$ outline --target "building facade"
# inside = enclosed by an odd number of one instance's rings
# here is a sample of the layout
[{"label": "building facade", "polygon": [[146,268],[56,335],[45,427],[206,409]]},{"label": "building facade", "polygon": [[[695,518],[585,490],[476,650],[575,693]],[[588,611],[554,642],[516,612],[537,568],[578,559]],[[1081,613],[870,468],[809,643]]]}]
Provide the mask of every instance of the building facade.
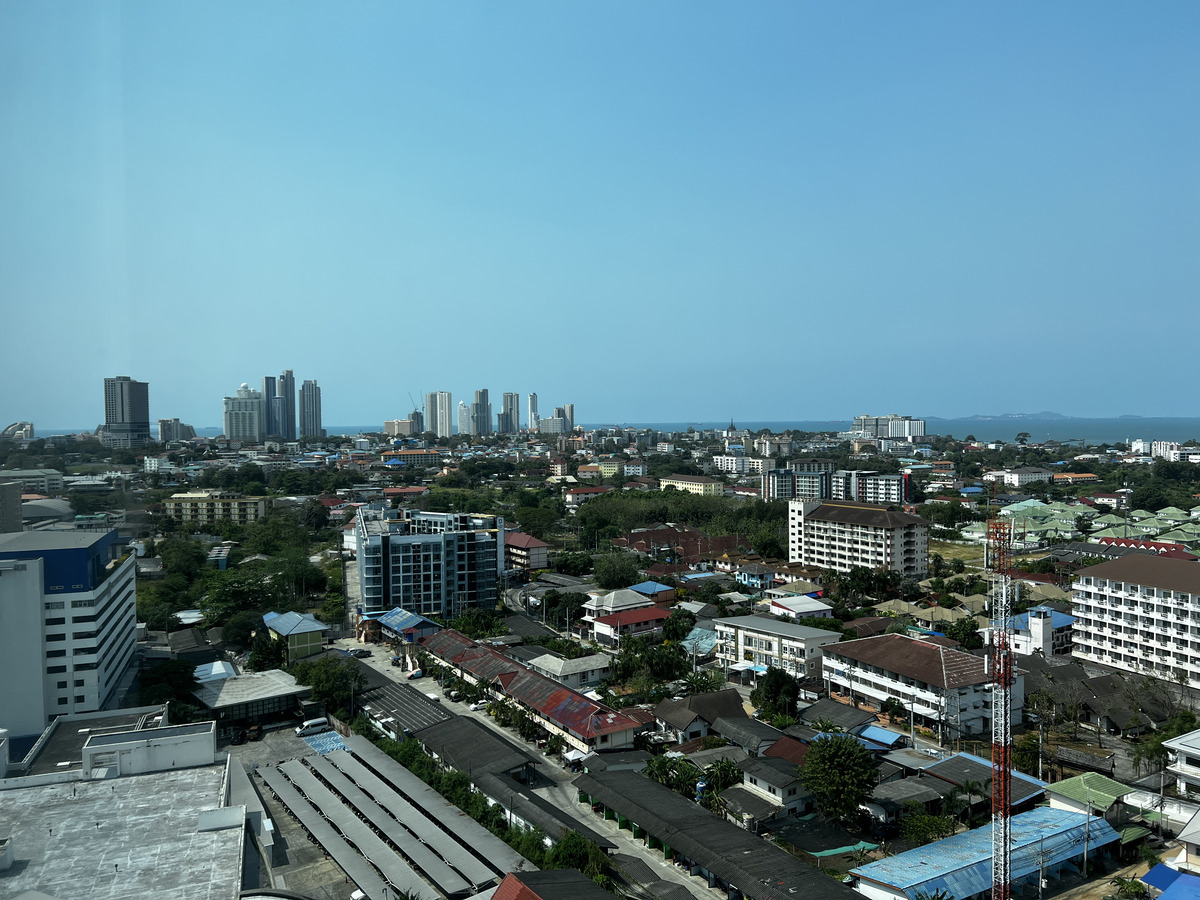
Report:
[{"label": "building facade", "polygon": [[454,432],[453,414],[454,410],[451,393],[444,391],[428,392],[425,396],[425,414],[427,430],[431,431],[439,438],[452,436]]},{"label": "building facade", "polygon": [[292,441],[297,438],[296,429],[297,425],[296,404],[297,393],[294,374],[292,370],[286,370],[278,376],[277,385],[277,396],[279,400],[277,415],[278,434],[286,440]]},{"label": "building facade", "polygon": [[299,394],[300,403],[299,420],[301,438],[323,438],[325,433],[322,425],[321,390],[315,380],[305,380],[302,384]]},{"label": "building facade", "polygon": [[223,431],[226,439],[252,443],[261,443],[266,435],[266,415],[262,392],[251,389],[247,383],[243,383],[233,397],[226,397],[223,401]]},{"label": "building facade", "polygon": [[[951,738],[990,734],[992,713],[990,676],[983,658],[939,644],[898,634],[885,634],[841,643],[823,648],[822,674],[830,695],[863,701],[877,709],[890,698],[898,699],[915,719],[915,724],[936,729],[940,735]],[[1024,675],[1017,674],[1011,690],[1011,711],[1013,724],[1021,723],[1024,700]]]},{"label": "building facade", "polygon": [[789,562],[846,572],[858,565],[873,570],[882,568],[908,577],[925,578],[928,568],[928,522],[916,516],[868,504],[846,501],[812,501],[794,500],[789,502]]},{"label": "building facade", "polygon": [[232,492],[208,490],[178,493],[163,501],[165,514],[184,524],[207,524],[222,520],[228,520],[240,524],[246,524],[264,517],[270,507],[270,497],[248,497]]},{"label": "building facade", "polygon": [[689,493],[705,496],[724,496],[724,486],[721,482],[714,479],[702,476],[672,475],[660,479],[659,484],[661,491],[670,488]]},{"label": "building facade", "polygon": [[530,432],[534,432],[538,431],[538,422],[539,418],[538,405],[538,395],[531,392],[528,396],[527,427]]},{"label": "building facade", "polygon": [[107,533],[53,532],[24,532],[0,536],[0,725],[16,736],[41,732],[51,719],[66,713],[96,711],[112,698],[136,648],[135,563],[133,553],[123,553],[116,530]]},{"label": "building facade", "polygon": [[821,677],[822,648],[840,641],[843,634],[780,621],[771,617],[752,615],[715,619],[717,638],[716,651],[718,660],[728,669],[741,670],[750,667],[774,666],[799,679]]},{"label": "building facade", "polygon": [[1079,570],[1073,583],[1074,657],[1172,681],[1183,674],[1191,683],[1200,680],[1200,565],[1192,561],[1145,554],[1132,554]]},{"label": "building facade", "polygon": [[498,417],[497,429],[500,434],[516,434],[520,428],[520,419],[519,408],[520,394],[511,392],[504,392],[502,400],[502,407]]},{"label": "building facade", "polygon": [[830,473],[822,471],[811,471],[795,470],[790,469],[773,469],[762,474],[761,479],[762,498],[766,501],[773,500],[791,500],[795,499],[818,500],[830,498]]},{"label": "building facade", "polygon": [[453,617],[469,607],[494,605],[497,587],[505,565],[503,517],[407,510],[369,510],[361,507],[356,516],[355,527],[362,613],[384,612],[397,607],[424,616],[435,615]]},{"label": "building facade", "polygon": [[492,433],[492,407],[490,402],[488,389],[480,389],[475,391],[474,400],[469,409],[469,433],[476,435],[486,435]]},{"label": "building facade", "polygon": [[865,503],[888,504],[900,504],[909,500],[908,483],[908,475],[883,475],[875,471],[857,470],[839,470],[830,477],[830,492],[827,497],[836,500],[849,500]]},{"label": "building facade", "polygon": [[133,380],[128,376],[118,376],[104,379],[105,423],[101,441],[106,447],[121,448],[130,448],[143,446],[151,441],[147,383]]}]

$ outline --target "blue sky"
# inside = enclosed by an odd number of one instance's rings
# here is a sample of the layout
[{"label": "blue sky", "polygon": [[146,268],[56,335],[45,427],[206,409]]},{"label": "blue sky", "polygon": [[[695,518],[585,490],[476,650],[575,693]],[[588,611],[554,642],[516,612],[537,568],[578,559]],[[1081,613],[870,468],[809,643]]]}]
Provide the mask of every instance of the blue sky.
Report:
[{"label": "blue sky", "polygon": [[1194,4],[725,3],[657,0],[651,3],[7,3],[0,6],[0,296],[3,300],[0,419],[82,428],[103,420],[102,377],[123,373],[150,382],[151,416],[218,425],[221,397],[287,367],[322,384],[326,423],[370,423],[407,414],[409,394],[450,389],[456,402],[477,388],[539,393],[543,408],[574,401],[578,422],[845,419],[862,412],[950,416],[1046,409],[1077,415],[1197,415],[1193,345],[1200,318],[1200,6]]}]

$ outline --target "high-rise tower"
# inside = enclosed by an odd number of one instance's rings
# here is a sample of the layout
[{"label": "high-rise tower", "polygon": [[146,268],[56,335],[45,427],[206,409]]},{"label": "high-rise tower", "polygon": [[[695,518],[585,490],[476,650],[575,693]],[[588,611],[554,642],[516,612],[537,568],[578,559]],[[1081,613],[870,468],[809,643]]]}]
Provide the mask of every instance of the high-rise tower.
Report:
[{"label": "high-rise tower", "polygon": [[136,381],[127,376],[104,378],[105,422],[102,440],[105,446],[117,448],[129,448],[143,446],[151,440],[148,404],[148,383]]},{"label": "high-rise tower", "polygon": [[486,435],[492,433],[492,408],[490,402],[488,389],[475,390],[475,399],[470,409],[471,434]]},{"label": "high-rise tower", "polygon": [[527,427],[530,432],[534,432],[538,430],[538,421],[539,417],[538,410],[538,395],[531,392],[528,396],[528,406]]},{"label": "high-rise tower", "polygon": [[325,436],[322,426],[321,399],[321,390],[315,380],[305,380],[302,384],[300,391],[300,438],[317,438]]},{"label": "high-rise tower", "polygon": [[262,382],[262,391],[265,417],[264,428],[266,435],[280,435],[278,419],[278,414],[280,410],[280,405],[277,393],[277,379],[273,376],[264,376]]},{"label": "high-rise tower", "polygon": [[425,404],[426,429],[431,431],[439,437],[449,437],[453,435],[454,429],[452,397],[450,392],[442,391],[426,393]]},{"label": "high-rise tower", "polygon": [[279,418],[277,422],[280,436],[289,441],[297,439],[296,428],[297,424],[296,409],[296,388],[293,370],[284,371],[278,378],[277,387],[277,395],[280,399],[278,414]]},{"label": "high-rise tower", "polygon": [[504,392],[501,412],[498,418],[498,432],[505,434],[514,434],[518,432],[520,427],[519,406],[519,393]]},{"label": "high-rise tower", "polygon": [[247,383],[243,383],[233,397],[226,397],[223,401],[223,428],[225,439],[250,443],[261,443],[265,436],[265,412],[262,392],[251,389]]}]

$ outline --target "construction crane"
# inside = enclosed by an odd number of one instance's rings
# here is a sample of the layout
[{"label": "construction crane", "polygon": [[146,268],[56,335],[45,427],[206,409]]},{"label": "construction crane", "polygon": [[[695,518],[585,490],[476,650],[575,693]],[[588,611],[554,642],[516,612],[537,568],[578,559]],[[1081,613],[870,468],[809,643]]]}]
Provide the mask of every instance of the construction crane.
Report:
[{"label": "construction crane", "polygon": [[992,876],[992,900],[1011,900],[1011,787],[1012,751],[1011,707],[1014,672],[1012,646],[1012,620],[1010,558],[1012,543],[1012,524],[994,515],[988,522],[987,533],[988,565],[992,581],[992,643],[989,663],[992,687]]}]

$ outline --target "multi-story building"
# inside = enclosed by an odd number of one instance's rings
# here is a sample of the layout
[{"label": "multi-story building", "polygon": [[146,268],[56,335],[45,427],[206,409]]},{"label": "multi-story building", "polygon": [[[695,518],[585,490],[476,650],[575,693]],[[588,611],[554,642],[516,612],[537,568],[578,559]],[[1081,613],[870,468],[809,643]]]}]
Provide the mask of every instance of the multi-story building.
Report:
[{"label": "multi-story building", "polygon": [[539,433],[547,435],[558,434],[565,434],[570,431],[569,424],[565,418],[558,415],[552,417],[539,419],[538,428]]},{"label": "multi-story building", "polygon": [[770,469],[773,464],[773,460],[727,454],[713,456],[713,463],[715,468],[722,473],[738,475],[761,475]]},{"label": "multi-story building", "polygon": [[[562,416],[567,421],[567,430],[571,431],[575,428],[574,403],[566,403],[561,409]],[[556,416],[558,413],[556,409]]]},{"label": "multi-story building", "polygon": [[472,434],[472,424],[471,409],[464,401],[460,401],[457,408],[458,431],[459,435],[467,435]]},{"label": "multi-story building", "polygon": [[539,431],[538,395],[531,392],[528,396],[528,417],[527,424],[529,432],[535,432]]},{"label": "multi-story building", "polygon": [[1053,474],[1050,470],[1038,467],[1019,467],[1011,469],[988,472],[983,475],[983,480],[989,482],[999,481],[1007,486],[1019,487],[1036,482],[1051,482]]},{"label": "multi-story building", "polygon": [[816,500],[829,498],[830,488],[830,476],[828,472],[799,471],[790,469],[773,469],[762,474],[761,479],[761,493],[764,500],[784,500],[803,499]]},{"label": "multi-story building", "polygon": [[435,615],[453,617],[469,607],[493,605],[499,578],[504,569],[504,521],[502,517],[409,510],[369,510],[361,507],[356,515],[355,530],[362,609],[364,613],[383,612],[397,607],[424,616]]},{"label": "multi-story building", "polygon": [[756,454],[762,457],[785,457],[791,454],[792,438],[788,435],[768,435],[757,437],[754,441],[754,449]]},{"label": "multi-story building", "polygon": [[928,566],[928,522],[916,516],[868,504],[848,501],[812,501],[794,500],[789,502],[789,561],[844,572],[858,566],[874,570],[881,568],[915,578],[925,578]]},{"label": "multi-story building", "polygon": [[[21,507],[22,486],[16,481],[0,481],[0,534],[19,532],[23,530]],[[0,472],[0,479],[4,477]]]},{"label": "multi-story building", "polygon": [[223,401],[223,430],[226,439],[254,443],[262,442],[266,434],[266,415],[262,392],[251,389],[247,383],[243,383],[233,397],[226,397]]},{"label": "multi-story building", "polygon": [[20,484],[24,490],[46,494],[54,494],[64,491],[64,477],[62,472],[52,469],[12,469],[3,471],[2,476],[5,481],[11,481]]},{"label": "multi-story building", "polygon": [[178,418],[158,419],[158,442],[167,443],[193,440],[196,436],[194,426],[183,423]]},{"label": "multi-story building", "polygon": [[[877,709],[890,698],[898,699],[911,714],[916,725],[935,728],[940,735],[953,739],[962,736],[990,734],[992,713],[991,679],[983,658],[930,641],[897,634],[886,634],[824,646],[822,672],[830,695],[865,701]],[[1021,723],[1024,698],[1024,676],[1018,674],[1011,689],[1011,712],[1013,724]]]},{"label": "multi-story building", "polygon": [[907,475],[883,475],[875,471],[861,470],[839,470],[830,477],[830,489],[829,498],[837,500],[852,500],[865,503],[896,504],[907,502],[909,496]]},{"label": "multi-story building", "polygon": [[665,490],[669,488],[703,496],[724,496],[724,485],[719,481],[703,476],[672,475],[660,478],[660,489]]},{"label": "multi-story building", "polygon": [[782,622],[772,617],[752,615],[715,619],[717,638],[716,652],[718,660],[731,670],[742,670],[754,667],[774,666],[799,679],[820,677],[822,648],[841,641],[841,632],[817,629],[797,624]]},{"label": "multi-story building", "polygon": [[407,419],[390,420],[384,421],[384,433],[391,437],[408,437],[422,435],[425,431],[425,420],[423,414],[418,410],[413,410]]},{"label": "multi-story building", "polygon": [[136,649],[135,563],[133,554],[125,552],[116,532],[28,532],[0,535],[0,722],[14,737],[40,733],[51,719],[66,713],[96,711],[112,698]]},{"label": "multi-story building", "polygon": [[286,440],[292,441],[297,438],[296,428],[297,424],[296,405],[297,394],[294,375],[292,370],[286,370],[278,377],[277,386],[277,394],[279,401],[277,416],[278,434]]},{"label": "multi-story building", "polygon": [[1131,554],[1079,570],[1073,582],[1074,656],[1084,661],[1091,661],[1131,672],[1146,673],[1171,681],[1183,674],[1192,683],[1200,680],[1200,565],[1191,561],[1147,554]]},{"label": "multi-story building", "polygon": [[922,419],[914,419],[910,416],[901,416],[893,414],[883,417],[866,415],[854,417],[853,431],[860,432],[876,438],[908,438],[925,436],[926,421]]},{"label": "multi-story building", "polygon": [[470,407],[470,434],[487,435],[492,432],[492,407],[490,402],[488,389],[480,389],[475,391],[474,400]]},{"label": "multi-story building", "polygon": [[321,390],[315,380],[305,380],[302,384],[299,394],[300,406],[299,416],[300,438],[317,438],[324,437],[325,432],[322,426]]},{"label": "multi-story building", "polygon": [[438,437],[450,437],[454,434],[453,407],[451,393],[444,391],[428,392],[425,396],[425,408],[426,428]]},{"label": "multi-story building", "polygon": [[548,567],[548,555],[549,545],[533,536],[520,532],[508,532],[505,536],[505,546],[507,558],[507,565],[510,570],[520,570],[531,572]]},{"label": "multi-story building", "polygon": [[835,460],[822,458],[802,458],[789,461],[787,468],[793,472],[824,473],[831,475],[837,470],[837,464]]},{"label": "multi-story building", "polygon": [[106,447],[127,448],[143,446],[151,441],[147,383],[133,380],[128,376],[104,378],[105,423],[102,435],[102,442]]},{"label": "multi-story building", "polygon": [[520,394],[511,392],[504,392],[502,400],[502,409],[498,415],[497,432],[504,434],[516,434],[520,428],[519,406]]},{"label": "multi-story building", "polygon": [[262,380],[262,391],[264,410],[264,431],[267,436],[281,436],[279,421],[282,405],[282,398],[278,396],[277,387],[277,379],[273,376],[264,376]]},{"label": "multi-story building", "polygon": [[175,494],[163,501],[165,514],[184,524],[208,524],[221,520],[228,520],[240,524],[246,524],[264,517],[270,507],[270,497],[247,497],[236,493],[214,490],[203,490]]}]

